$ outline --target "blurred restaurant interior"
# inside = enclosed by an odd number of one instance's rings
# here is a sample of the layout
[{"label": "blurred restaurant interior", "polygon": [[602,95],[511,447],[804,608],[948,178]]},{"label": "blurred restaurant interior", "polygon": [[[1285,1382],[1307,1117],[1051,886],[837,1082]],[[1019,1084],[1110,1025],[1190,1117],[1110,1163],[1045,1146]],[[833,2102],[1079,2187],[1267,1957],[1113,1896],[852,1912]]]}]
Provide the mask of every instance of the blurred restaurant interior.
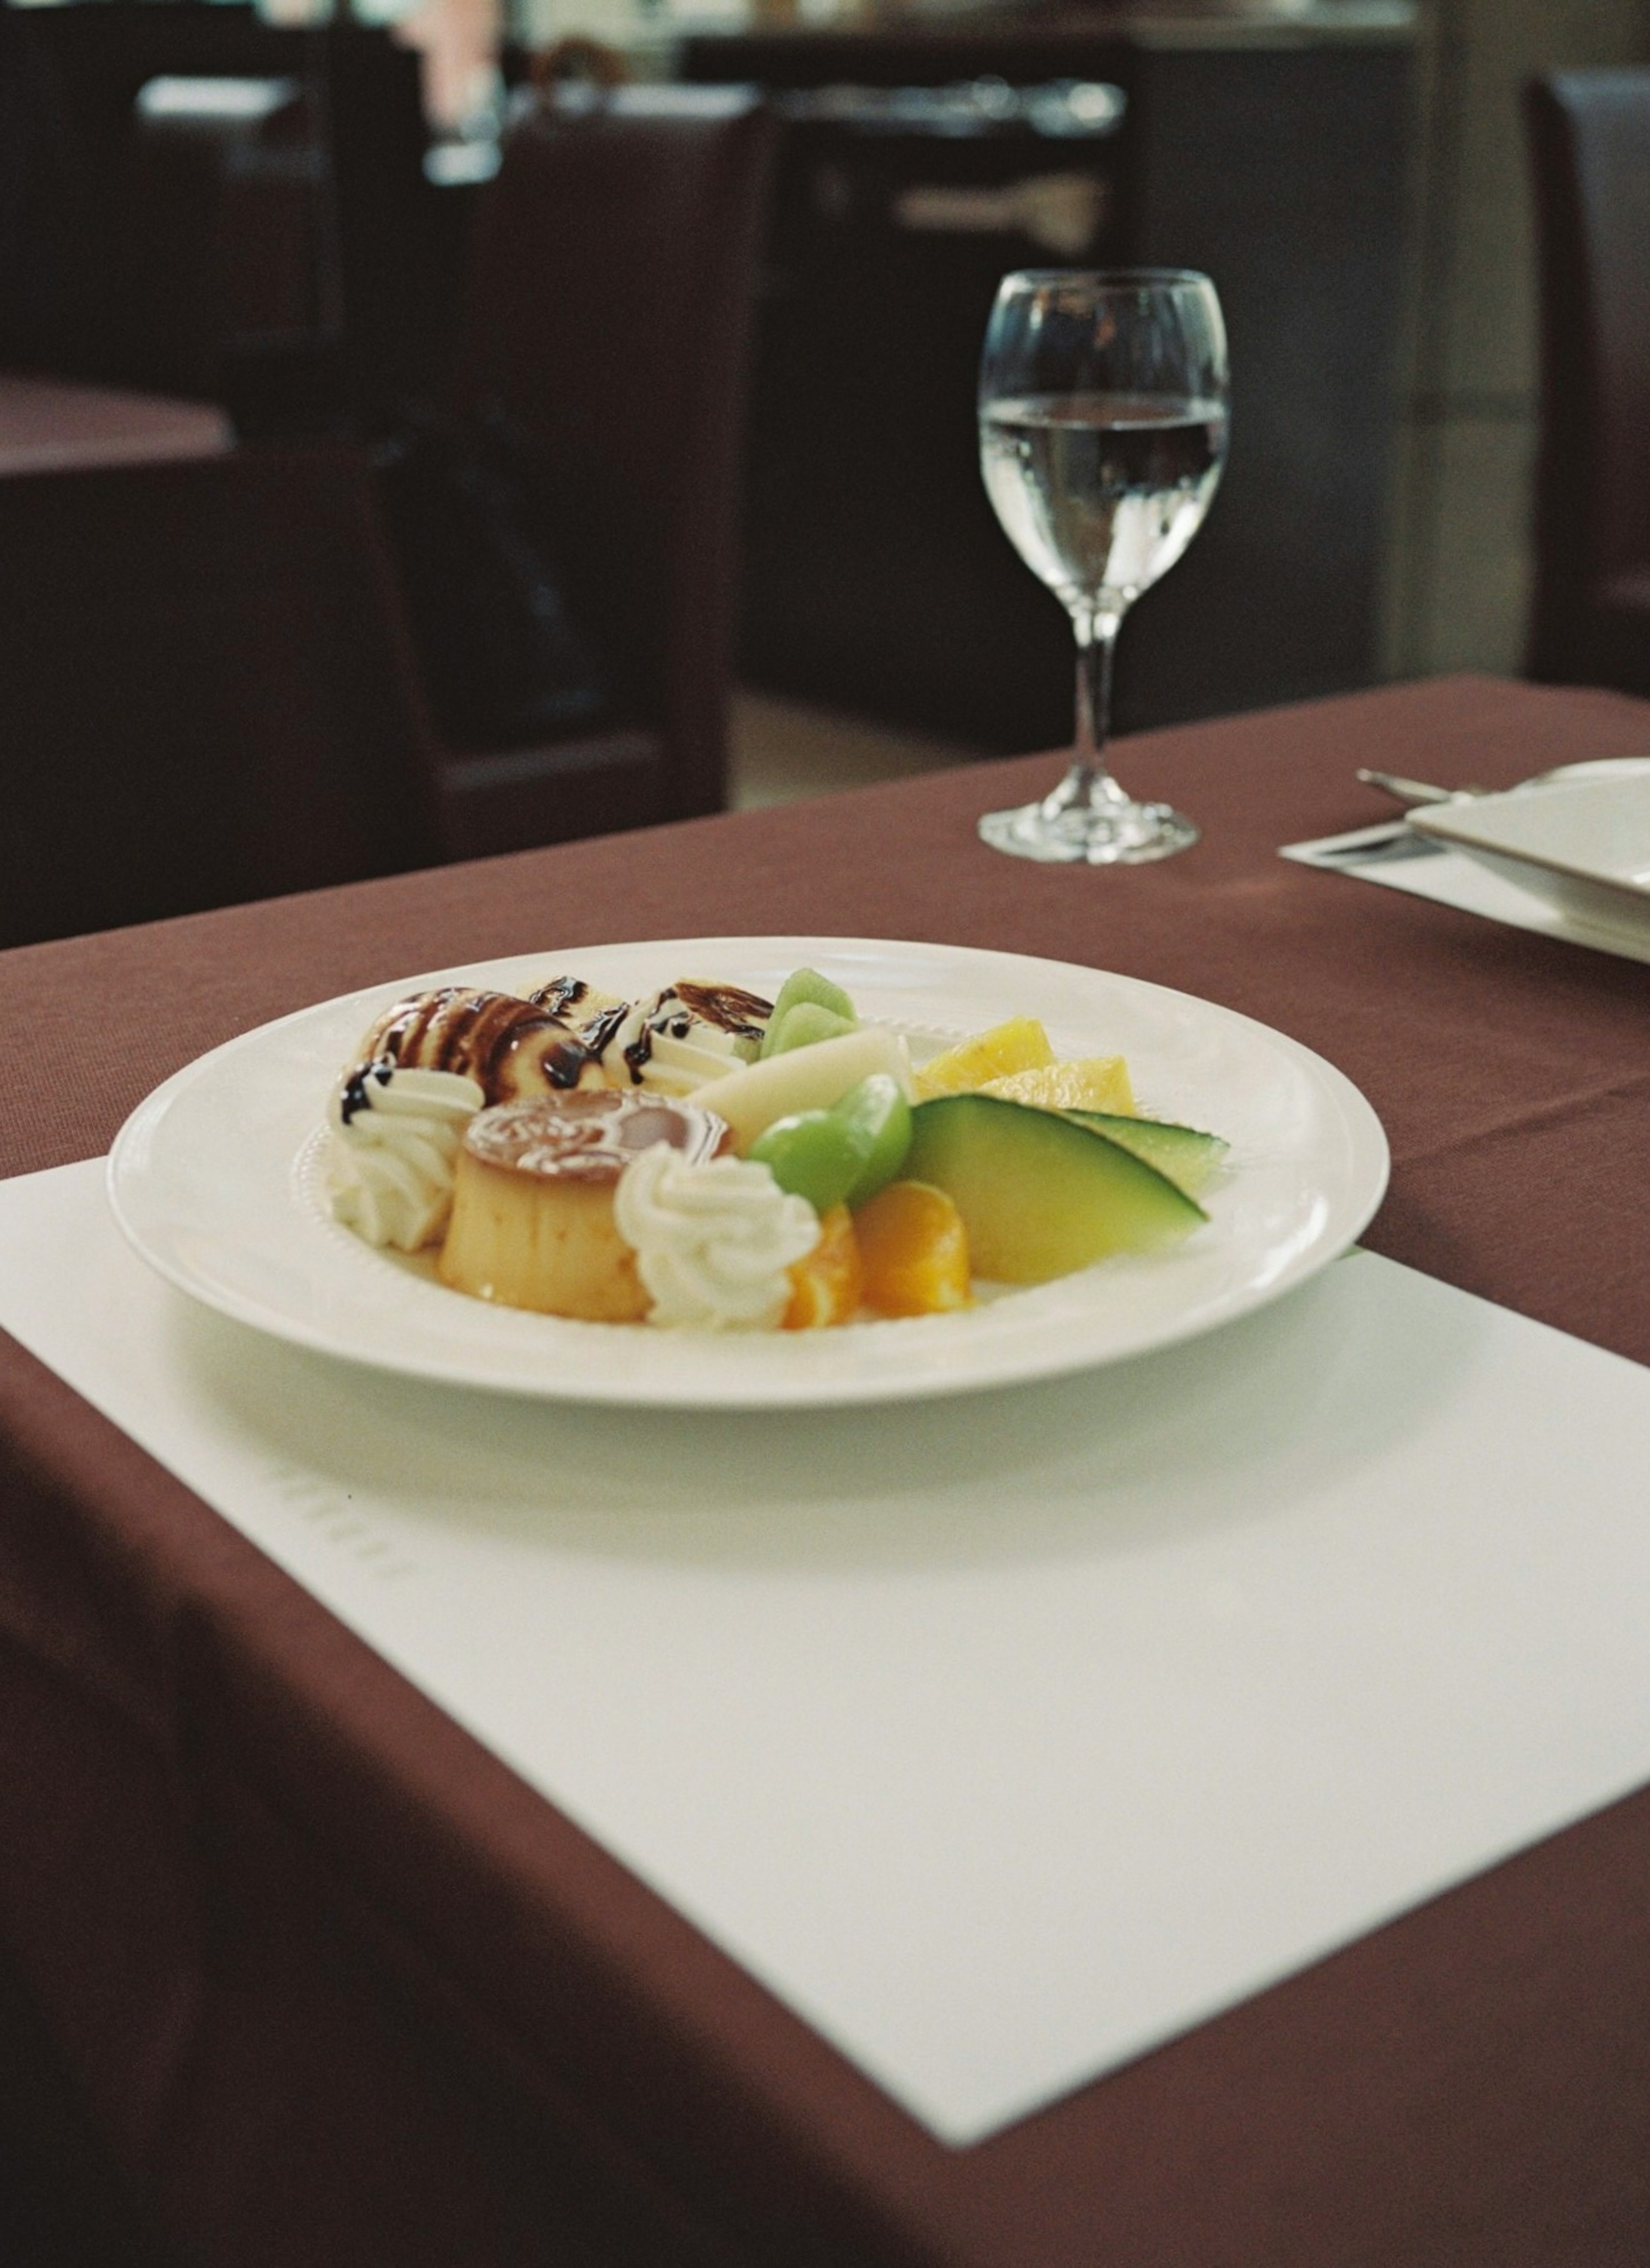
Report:
[{"label": "blurred restaurant interior", "polygon": [[[3,0],[0,26],[0,949],[24,946],[1064,747],[1070,726],[1070,625],[1004,539],[979,479],[975,373],[998,280],[1013,268],[1188,267],[1215,278],[1231,339],[1232,453],[1207,528],[1131,619],[1119,654],[1116,725],[1129,734],[1464,673],[1650,692],[1650,0]],[[0,2041],[1,2260],[158,2264],[31,1997],[0,1962]],[[1580,147],[1565,74],[1612,72],[1639,90],[1635,149]],[[1624,207],[1589,207],[1609,167]]]},{"label": "blurred restaurant interior", "polygon": [[[1167,0],[1149,7],[737,5],[737,0],[437,0],[313,15],[302,1],[88,0],[5,10],[0,366],[4,368],[5,743],[53,749],[51,807],[13,806],[4,932],[12,943],[371,872],[572,836],[1060,740],[1065,727],[1067,624],[1002,540],[976,475],[972,373],[996,279],[1013,265],[1174,265],[1209,271],[1223,296],[1234,370],[1231,461],[1208,531],[1129,626],[1116,711],[1123,731],[1467,668],[1519,674],[1532,655],[1539,420],[1536,253],[1520,89],[1541,70],[1641,60],[1647,23],[1640,1]],[[146,886],[100,869],[77,817],[80,798],[167,817]],[[1539,674],[1644,681],[1632,638],[1608,661],[1541,649]],[[726,149],[698,176],[671,138],[720,120]],[[210,858],[179,817],[207,792],[221,804]],[[365,822],[399,767],[404,824]],[[685,296],[648,309],[659,276]]]}]

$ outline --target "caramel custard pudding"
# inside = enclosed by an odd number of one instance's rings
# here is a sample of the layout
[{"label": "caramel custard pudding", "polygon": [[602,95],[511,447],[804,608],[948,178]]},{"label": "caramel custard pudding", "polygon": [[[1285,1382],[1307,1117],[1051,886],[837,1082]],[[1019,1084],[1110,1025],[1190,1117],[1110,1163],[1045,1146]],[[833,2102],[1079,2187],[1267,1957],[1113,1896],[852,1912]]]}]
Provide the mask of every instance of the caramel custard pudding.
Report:
[{"label": "caramel custard pudding", "polygon": [[659,1144],[667,1145],[690,1163],[704,1163],[730,1147],[730,1130],[715,1114],[674,1099],[604,1088],[508,1101],[479,1112],[469,1123],[458,1152],[452,1219],[438,1267],[443,1282],[473,1295],[503,1304],[588,1321],[636,1322],[647,1316],[651,1298],[638,1278],[635,1254],[620,1235],[614,1219],[614,1195],[620,1175],[635,1157]]}]

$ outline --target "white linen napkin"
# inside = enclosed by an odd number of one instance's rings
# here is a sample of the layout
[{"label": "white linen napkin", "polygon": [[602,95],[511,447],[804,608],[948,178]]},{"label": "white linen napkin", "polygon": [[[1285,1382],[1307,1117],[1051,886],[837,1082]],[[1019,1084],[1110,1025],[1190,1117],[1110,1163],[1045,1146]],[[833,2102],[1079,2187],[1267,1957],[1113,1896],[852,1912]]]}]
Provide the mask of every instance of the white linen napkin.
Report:
[{"label": "white linen napkin", "polygon": [[1278,855],[1299,863],[1340,873],[1455,907],[1491,920],[1639,961],[1650,961],[1650,923],[1639,932],[1590,923],[1567,914],[1462,854],[1411,832],[1402,819],[1281,847]]},{"label": "white linen napkin", "polygon": [[1279,1304],[1189,1345],[1092,1374],[951,1401],[785,1416],[605,1411],[428,1386],[291,1349],[192,1306],[130,1255],[110,1220],[97,1164],[0,1183],[0,1322],[946,2141],[964,2145],[1139,2054],[1650,1777],[1650,1371],[1359,1252]]}]

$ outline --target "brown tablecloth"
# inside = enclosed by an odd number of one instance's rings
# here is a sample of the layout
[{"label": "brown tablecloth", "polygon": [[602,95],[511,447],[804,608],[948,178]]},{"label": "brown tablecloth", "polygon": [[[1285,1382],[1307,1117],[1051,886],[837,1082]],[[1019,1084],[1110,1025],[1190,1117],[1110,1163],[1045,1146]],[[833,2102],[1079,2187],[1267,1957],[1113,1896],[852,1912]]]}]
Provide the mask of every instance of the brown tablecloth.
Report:
[{"label": "brown tablecloth", "polygon": [[[1020,2125],[962,2153],[944,2149],[20,1349],[0,1340],[0,1930],[155,2224],[191,2259],[231,2264],[856,2263],[983,2268],[1322,2268],[1642,2263],[1650,2257],[1650,1798],[1617,1805]],[[1497,784],[1568,759],[1650,751],[1650,704],[1462,679],[1145,737],[1120,752],[1125,777],[1200,817],[1204,843],[1166,865],[1114,873],[1026,866],[977,845],[974,815],[1043,784],[1049,760],[992,765],[816,803],[561,849],[1,955],[9,1076],[0,1082],[0,1172],[96,1154],[154,1081],[231,1033],[343,989],[493,954],[703,932],[782,932],[931,939],[1040,954],[1148,976],[1249,1012],[1323,1052],[1365,1088],[1393,1139],[1393,1191],[1366,1240],[1374,1248],[1646,1362],[1650,1352],[1650,971],[1277,859],[1277,845],[1381,816],[1355,765]]]}]

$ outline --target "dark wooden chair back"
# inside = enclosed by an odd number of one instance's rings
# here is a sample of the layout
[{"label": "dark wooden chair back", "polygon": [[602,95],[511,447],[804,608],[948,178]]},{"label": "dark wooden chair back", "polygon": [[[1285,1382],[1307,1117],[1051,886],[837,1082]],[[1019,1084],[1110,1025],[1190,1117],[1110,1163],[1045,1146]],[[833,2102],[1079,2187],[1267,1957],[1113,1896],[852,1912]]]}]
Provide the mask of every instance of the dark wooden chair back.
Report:
[{"label": "dark wooden chair back", "polygon": [[459,849],[507,848],[500,826],[534,840],[715,811],[725,799],[726,707],[736,600],[740,456],[758,247],[771,151],[771,118],[739,91],[620,89],[574,111],[548,104],[514,129],[481,220],[456,397],[461,409],[496,405],[529,438],[556,519],[576,605],[607,643],[622,684],[630,730],[578,746],[522,753],[494,796],[500,760],[447,767]]},{"label": "dark wooden chair back", "polygon": [[[379,414],[385,404],[433,383],[452,337],[446,242],[450,202],[426,180],[419,59],[383,26],[336,20],[313,27],[266,23],[254,8],[175,0],[165,6],[133,6],[129,0],[82,0],[82,4],[16,10],[5,40],[33,75],[27,91],[37,140],[52,126],[54,254],[59,307],[41,367],[124,385],[229,397],[246,428],[284,433],[331,429],[346,405]],[[304,90],[304,116],[213,135],[144,118],[136,106],[146,81],[170,77],[291,78]]]},{"label": "dark wooden chair back", "polygon": [[722,805],[737,552],[739,442],[770,122],[747,98],[690,97],[682,115],[623,90],[591,116],[533,118],[513,136],[481,233],[458,403],[497,404],[527,437],[556,503],[575,593],[611,651],[623,699],[609,729],[534,747],[465,751],[438,744],[367,469],[358,453],[316,447],[240,452],[207,461],[0,479],[0,945],[18,944],[712,810]]},{"label": "dark wooden chair back", "polygon": [[1528,659],[1532,675],[1556,681],[1598,681],[1650,695],[1650,69],[1564,72],[1532,83],[1525,97],[1536,195],[1541,309],[1542,419],[1536,513],[1536,578]]},{"label": "dark wooden chair back", "polygon": [[361,468],[345,453],[318,450],[232,454],[207,460],[0,480],[0,946],[6,946],[413,868],[441,858],[431,741]]}]

